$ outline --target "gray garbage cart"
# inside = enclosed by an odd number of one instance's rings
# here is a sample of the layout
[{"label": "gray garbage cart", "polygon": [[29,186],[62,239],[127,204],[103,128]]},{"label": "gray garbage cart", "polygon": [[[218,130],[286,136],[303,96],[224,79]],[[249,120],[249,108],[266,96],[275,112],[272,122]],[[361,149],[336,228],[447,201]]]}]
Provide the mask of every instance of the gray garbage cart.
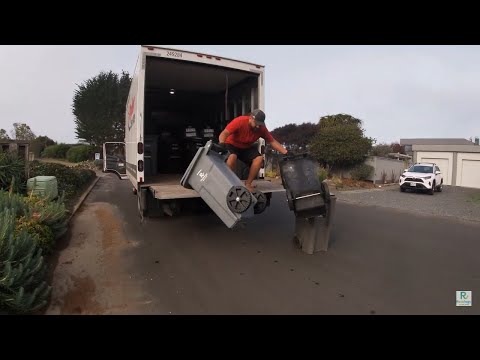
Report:
[{"label": "gray garbage cart", "polygon": [[207,204],[225,224],[228,228],[232,228],[242,220],[249,217],[254,216],[254,210],[257,200],[238,177],[227,165],[225,161],[229,154],[228,152],[210,140],[203,147],[199,148],[196,154],[189,165],[181,180],[181,185],[186,188],[195,190]]},{"label": "gray garbage cart", "polygon": [[286,190],[287,201],[290,209],[295,215],[295,233],[294,240],[297,246],[301,247],[303,251],[309,254],[319,251],[327,251],[332,235],[332,229],[334,220],[336,199],[335,195],[330,193],[327,183],[319,180],[319,166],[318,162],[306,154],[285,157],[279,161],[282,183]]}]

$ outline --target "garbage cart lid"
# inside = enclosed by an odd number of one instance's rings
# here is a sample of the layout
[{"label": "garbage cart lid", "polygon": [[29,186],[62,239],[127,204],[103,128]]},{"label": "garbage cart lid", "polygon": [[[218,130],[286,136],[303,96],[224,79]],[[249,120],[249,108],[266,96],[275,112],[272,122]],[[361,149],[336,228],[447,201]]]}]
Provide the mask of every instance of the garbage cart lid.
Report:
[{"label": "garbage cart lid", "polygon": [[29,181],[35,181],[40,182],[51,181],[57,178],[54,176],[37,176],[28,180]]},{"label": "garbage cart lid", "polygon": [[319,178],[319,163],[306,154],[300,155],[284,159],[279,162],[282,179],[285,188],[295,197],[309,194],[317,192],[322,192],[322,187]]}]

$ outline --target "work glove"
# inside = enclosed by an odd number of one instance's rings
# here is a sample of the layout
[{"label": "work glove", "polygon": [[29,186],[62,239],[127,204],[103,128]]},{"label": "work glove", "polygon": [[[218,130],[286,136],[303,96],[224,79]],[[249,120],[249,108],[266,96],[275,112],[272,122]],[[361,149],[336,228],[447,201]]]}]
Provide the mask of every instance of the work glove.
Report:
[{"label": "work glove", "polygon": [[295,154],[292,150],[288,150],[286,154],[283,155],[284,158],[290,158],[295,156]]},{"label": "work glove", "polygon": [[212,145],[212,149],[218,153],[222,155],[224,155],[228,153],[228,150],[225,143],[213,143]]}]

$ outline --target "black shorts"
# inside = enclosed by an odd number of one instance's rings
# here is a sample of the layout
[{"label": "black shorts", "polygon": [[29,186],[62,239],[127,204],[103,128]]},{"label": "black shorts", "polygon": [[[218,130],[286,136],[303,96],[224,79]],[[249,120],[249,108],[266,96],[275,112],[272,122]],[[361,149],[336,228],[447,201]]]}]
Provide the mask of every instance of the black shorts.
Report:
[{"label": "black shorts", "polygon": [[244,149],[240,148],[238,148],[230,144],[225,144],[228,151],[232,154],[236,154],[238,159],[245,163],[246,165],[250,166],[253,160],[257,157],[261,156],[257,148],[257,146],[253,146],[249,148]]}]

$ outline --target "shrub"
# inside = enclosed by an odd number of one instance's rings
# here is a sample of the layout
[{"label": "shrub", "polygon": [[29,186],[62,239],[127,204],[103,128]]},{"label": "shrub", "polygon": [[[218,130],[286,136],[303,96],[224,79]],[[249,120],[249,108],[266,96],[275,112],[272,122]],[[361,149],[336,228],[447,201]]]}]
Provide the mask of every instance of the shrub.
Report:
[{"label": "shrub", "polygon": [[21,193],[25,191],[26,185],[25,162],[21,159],[14,153],[6,152],[0,152],[0,189],[10,190]]},{"label": "shrub", "polygon": [[10,210],[16,219],[15,230],[15,235],[19,235],[22,230],[26,231],[33,239],[38,241],[44,253],[50,252],[54,245],[54,241],[63,235],[67,229],[67,212],[62,198],[54,202],[35,196],[22,196],[3,191],[0,191],[0,213]]},{"label": "shrub", "polygon": [[380,176],[381,178],[381,182],[382,184],[386,184],[387,175],[385,171],[383,169]]},{"label": "shrub", "polygon": [[395,183],[396,182],[398,178],[394,171],[392,169],[391,174],[390,181],[391,183]]},{"label": "shrub", "polygon": [[54,145],[46,147],[44,151],[42,153],[42,157],[47,158],[65,159],[68,151],[69,151],[70,147],[69,145],[65,144],[61,143],[63,144]]},{"label": "shrub", "polygon": [[327,179],[328,175],[328,170],[324,167],[320,167],[318,177],[319,175],[319,181],[322,182]]},{"label": "shrub", "polygon": [[38,245],[42,250],[44,254],[49,254],[53,250],[55,242],[55,236],[53,232],[48,225],[40,223],[37,219],[33,218],[20,217],[16,220],[15,233],[16,237],[20,235],[22,231],[27,232],[30,237],[37,242]]},{"label": "shrub", "polygon": [[353,180],[361,180],[365,181],[366,180],[370,177],[374,170],[373,166],[365,164],[361,164],[354,167],[351,171],[351,176]]},{"label": "shrub", "polygon": [[15,209],[7,209],[0,213],[0,307],[17,312],[25,313],[34,311],[43,307],[47,304],[47,299],[50,293],[51,289],[45,281],[46,269],[41,249],[35,240],[24,230],[15,234]]},{"label": "shrub", "polygon": [[276,178],[276,176],[278,176],[277,172],[272,170],[269,170],[265,172],[265,176],[269,178]]},{"label": "shrub", "polygon": [[74,197],[78,192],[83,190],[87,184],[89,184],[96,176],[95,171],[84,169],[71,168],[65,165],[49,163],[42,163],[34,160],[30,165],[30,177],[41,176],[55,176],[57,179],[59,193],[64,195],[65,200],[68,201]]},{"label": "shrub", "polygon": [[51,229],[54,241],[59,238],[67,231],[67,210],[63,201],[63,198],[60,198],[56,201],[51,201],[34,196],[31,196],[24,198],[29,210],[30,217],[35,220],[38,224],[45,225]]},{"label": "shrub", "polygon": [[338,176],[333,176],[332,181],[336,188],[339,189],[344,187],[344,185],[342,179]]},{"label": "shrub", "polygon": [[24,216],[28,214],[28,206],[25,202],[25,197],[18,194],[12,193],[5,191],[0,191],[0,214],[7,210],[14,211],[14,216],[19,217]]},{"label": "shrub", "polygon": [[93,161],[84,161],[77,163],[71,167],[73,167],[79,169],[87,169],[92,170],[103,169],[103,160],[97,160]]},{"label": "shrub", "polygon": [[95,168],[99,170],[103,170],[103,160],[95,160],[94,163]]},{"label": "shrub", "polygon": [[69,149],[66,155],[68,161],[75,163],[81,162],[83,161],[87,161],[93,158],[94,156],[94,149],[92,146],[86,145],[77,145],[79,146],[74,146]]}]

